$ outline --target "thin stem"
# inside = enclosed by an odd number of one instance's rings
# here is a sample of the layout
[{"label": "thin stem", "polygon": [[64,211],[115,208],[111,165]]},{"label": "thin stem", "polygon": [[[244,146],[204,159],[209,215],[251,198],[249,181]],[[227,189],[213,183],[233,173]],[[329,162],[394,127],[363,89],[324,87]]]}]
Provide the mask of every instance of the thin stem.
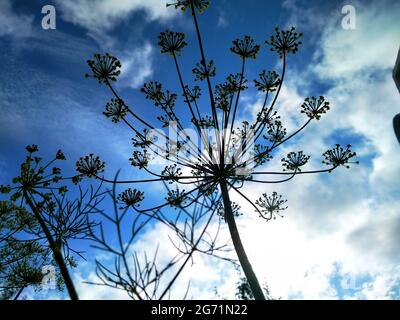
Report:
[{"label": "thin stem", "polygon": [[306,123],[297,130],[291,134],[289,136],[273,146],[267,150],[256,155],[253,158],[248,164],[255,162],[257,159],[261,158],[269,153],[285,142],[289,140],[295,136],[300,132],[310,123],[312,119],[310,118]]},{"label": "thin stem", "polygon": [[296,171],[295,171],[291,173],[290,177],[284,179],[278,180],[272,180],[266,181],[254,179],[244,179],[244,181],[252,182],[263,183],[273,184],[277,184],[289,181],[294,178],[297,173]]},{"label": "thin stem", "polygon": [[[203,137],[203,133],[198,122],[201,118],[197,119],[195,115],[192,107],[186,90],[185,91],[185,86],[181,72],[179,66],[175,53],[173,53],[173,55],[174,61],[178,76],[184,96],[192,116],[194,123],[203,142],[204,143],[205,142],[205,138]],[[198,151],[200,151],[200,155],[202,154],[201,150]],[[212,158],[212,156],[210,153],[210,158]],[[198,109],[197,112],[199,113]],[[197,103],[196,106],[197,108]]]},{"label": "thin stem", "polygon": [[[265,112],[266,103],[268,98],[268,91],[265,98],[263,107],[262,108],[260,114],[260,118],[263,119],[259,122],[258,123],[259,119],[257,119],[256,124],[255,122],[254,127],[256,127],[254,134],[254,142],[255,144],[261,135],[267,124],[266,120],[267,120],[273,109],[280,93],[284,81],[286,69],[286,55],[284,52],[283,59],[282,74],[280,83],[276,93],[270,107],[269,108],[264,118],[261,113]],[[250,141],[246,140],[246,147],[242,154],[245,154],[251,146],[253,144],[247,143]]]},{"label": "thin stem", "polygon": [[[121,255],[127,275],[132,283],[133,281],[126,257],[126,250],[124,246],[122,237],[120,219],[121,219],[118,213],[117,201],[115,199],[116,188],[116,184],[114,182],[113,189],[113,196],[114,200],[113,202],[115,217],[117,233],[118,241],[121,253]],[[139,293],[135,290],[134,289],[134,294],[136,294],[140,301],[142,299]]]},{"label": "thin stem", "polygon": [[[330,172],[336,168],[334,167],[330,167],[332,168],[318,170],[304,171],[300,171],[296,172],[297,175],[302,174],[310,174],[321,173]],[[291,175],[294,173],[290,172],[253,172],[250,174],[255,175]]]},{"label": "thin stem", "polygon": [[[195,8],[192,0],[190,1],[191,5],[191,11],[195,26],[198,41],[201,57],[201,63],[203,64],[204,70],[207,70],[207,61],[206,59],[202,41],[199,25],[197,19]],[[219,132],[219,125],[213,91],[210,78],[208,72],[206,75],[207,85],[209,93],[211,105],[213,119],[216,130],[216,132]],[[221,150],[221,143],[220,139],[219,134],[216,134],[217,143],[218,143],[219,150]]]},{"label": "thin stem", "polygon": [[171,177],[165,177],[152,179],[136,180],[116,180],[116,181],[104,178],[97,175],[95,175],[96,178],[102,181],[107,183],[126,184],[144,183],[151,182],[159,182],[164,180],[167,181],[171,180],[175,180],[194,179],[205,179],[203,180],[210,178],[209,176],[191,176]]},{"label": "thin stem", "polygon": [[18,300],[19,297],[25,288],[26,288],[27,284],[25,282],[18,291],[15,297],[14,296],[14,300]]},{"label": "thin stem", "polygon": [[[281,90],[284,81],[286,68],[286,57],[285,52],[283,58],[282,74],[280,83],[274,98],[268,111],[265,118],[268,118],[269,115],[272,111],[274,107]],[[256,134],[258,132],[260,128],[262,128],[260,132],[261,132],[264,130],[266,123],[262,121],[258,126],[256,130]],[[260,135],[258,135],[255,141],[256,141],[259,136]],[[264,107],[265,107],[264,105],[262,111],[264,111]]]},{"label": "thin stem", "polygon": [[[243,81],[244,77],[245,65],[245,58],[242,58],[241,76],[239,85],[239,89],[237,94],[232,117],[228,141],[225,146],[226,130],[224,130],[223,149],[222,150],[222,166],[224,165],[225,157],[225,148],[228,149],[230,144],[232,134],[238,105],[240,97]],[[226,123],[225,122],[225,127],[224,129],[228,126],[229,116],[231,109],[230,107],[229,111]]]},{"label": "thin stem", "polygon": [[215,208],[207,221],[205,226],[202,231],[197,240],[194,244],[190,252],[185,260],[179,269],[169,283],[161,295],[159,299],[161,300],[169,291],[176,280],[183,270],[186,265],[190,260],[192,258],[193,254],[197,249],[197,247],[202,239],[214,215],[216,208]]}]

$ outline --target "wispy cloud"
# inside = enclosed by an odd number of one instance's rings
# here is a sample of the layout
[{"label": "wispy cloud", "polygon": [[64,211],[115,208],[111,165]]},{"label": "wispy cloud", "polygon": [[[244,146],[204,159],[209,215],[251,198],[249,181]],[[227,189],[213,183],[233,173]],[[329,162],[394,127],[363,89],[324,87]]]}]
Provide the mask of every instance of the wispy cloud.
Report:
[{"label": "wispy cloud", "polygon": [[316,59],[322,58],[320,63],[315,66],[315,70],[321,78],[341,80],[348,77],[353,78],[361,73],[372,75],[375,71],[379,71],[387,69],[392,69],[396,60],[396,55],[399,48],[400,30],[398,27],[398,14],[400,10],[400,4],[397,2],[384,1],[379,5],[370,5],[365,6],[360,3],[355,4],[357,22],[355,30],[346,30],[341,28],[338,19],[333,19],[327,23],[322,35],[323,40],[319,49],[316,54]]},{"label": "wispy cloud", "polygon": [[133,88],[137,88],[143,85],[143,84],[153,73],[153,55],[154,51],[153,47],[150,43],[146,42],[143,46],[137,48],[131,52],[127,52],[121,55],[121,61],[122,65],[121,74],[121,81],[117,84],[124,86],[128,86]]},{"label": "wispy cloud", "polygon": [[[104,0],[96,1],[74,0],[72,1],[57,1],[57,6],[60,10],[62,19],[77,26],[84,28],[89,36],[95,40],[103,51],[110,51],[120,59],[123,65],[121,81],[118,85],[129,87],[136,88],[142,85],[153,73],[153,56],[154,50],[152,45],[146,40],[139,36],[131,42],[121,41],[115,34],[115,29],[117,25],[121,27],[121,23],[131,17],[132,14],[139,12],[144,12],[144,18],[146,22],[158,21],[163,22],[170,20],[177,15],[177,11],[166,7],[167,2],[163,3],[158,0],[142,1],[124,1],[112,2]],[[139,35],[141,31],[137,31]]]},{"label": "wispy cloud", "polygon": [[223,13],[220,13],[220,14],[217,21],[217,27],[222,28],[226,28],[229,24],[229,22],[226,17]]},{"label": "wispy cloud", "polygon": [[160,20],[168,20],[175,16],[176,12],[177,11],[168,9],[166,6],[167,1],[153,0],[142,1],[140,0],[123,0],[111,2],[107,0],[90,1],[82,0],[75,0],[67,1],[57,0],[56,2],[58,7],[61,8],[62,13],[62,17],[64,20],[80,26],[86,29],[96,33],[100,31],[108,31],[112,29],[130,16],[133,12],[144,11],[146,14],[146,19],[149,21]]},{"label": "wispy cloud", "polygon": [[32,32],[32,26],[33,16],[29,15],[21,14],[16,13],[12,7],[12,2],[9,0],[2,0],[0,4],[0,37],[5,36],[9,36],[19,38],[25,38],[29,36]]}]

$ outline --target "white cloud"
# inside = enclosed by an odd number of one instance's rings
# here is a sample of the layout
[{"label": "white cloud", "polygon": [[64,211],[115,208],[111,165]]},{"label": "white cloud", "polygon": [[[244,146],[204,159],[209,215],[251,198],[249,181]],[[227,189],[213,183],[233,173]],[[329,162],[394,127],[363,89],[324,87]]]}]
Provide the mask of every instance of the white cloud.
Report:
[{"label": "white cloud", "polygon": [[303,6],[306,2],[302,2],[298,0],[286,0],[282,2],[282,7],[290,13],[286,18],[286,27],[290,27],[294,26],[302,31],[306,31],[310,30],[317,31],[325,26],[326,20],[327,22],[326,12],[322,10],[320,6],[310,7]]},{"label": "white cloud", "polygon": [[93,1],[81,0],[63,1],[57,0],[57,6],[61,8],[62,12],[62,18],[67,21],[85,28],[91,31],[102,31],[111,30],[116,25],[121,23],[121,20],[127,19],[133,12],[142,11],[146,12],[146,17],[149,21],[160,20],[167,20],[171,18],[176,14],[176,10],[166,7],[166,1],[154,0],[148,0],[144,1],[140,0],[123,0],[115,1],[101,0]]},{"label": "white cloud", "polygon": [[[171,299],[182,299],[185,295],[189,282],[190,284],[190,289],[188,294],[188,298],[203,299],[213,299],[217,298],[214,294],[214,287],[222,286],[218,290],[219,294],[232,296],[236,278],[236,271],[226,262],[213,257],[195,253],[193,256],[193,260],[189,262],[182,273],[177,280],[171,293]],[[161,266],[169,262],[169,259],[177,253],[176,249],[172,243],[171,239],[178,243],[175,235],[171,234],[171,231],[164,226],[157,224],[135,243],[134,247],[138,252],[145,253],[150,257],[158,245],[159,254],[157,261]],[[166,283],[170,280],[180,264],[179,264],[169,272],[162,281],[161,287],[165,287]],[[217,247],[227,242],[227,234],[221,234],[219,240],[216,244]],[[217,231],[217,223],[210,225],[207,231],[210,235],[214,235]],[[195,237],[199,232],[203,226],[201,226],[195,233]],[[219,272],[216,270],[225,270],[225,272]],[[225,289],[230,287],[230,292]],[[200,244],[199,248],[203,248]]]},{"label": "white cloud", "polygon": [[147,41],[138,42],[138,41],[131,42],[121,41],[113,32],[115,28],[123,25],[123,21],[128,19],[134,12],[145,11],[145,19],[150,22],[157,21],[168,21],[176,15],[176,10],[166,7],[166,2],[158,0],[143,1],[135,0],[125,0],[114,2],[103,0],[96,1],[76,0],[72,1],[57,1],[57,6],[60,10],[62,19],[81,27],[87,30],[87,34],[91,37],[98,43],[102,50],[113,52],[121,61],[122,65],[121,76],[118,85],[128,87],[137,88],[143,84],[153,73],[153,67],[152,63],[154,50],[152,45]]},{"label": "white cloud", "polygon": [[217,27],[222,28],[226,28],[229,24],[229,22],[226,17],[223,13],[221,13],[218,18],[217,23]]},{"label": "white cloud", "polygon": [[[79,272],[74,273],[74,282],[76,285],[76,289],[79,295],[79,298],[83,300],[125,300],[130,299],[126,292],[122,290],[116,290],[116,289],[104,286],[90,284],[86,282],[98,283],[100,281],[94,271],[85,274],[84,276]],[[90,266],[93,267],[93,265]]]},{"label": "white cloud", "polygon": [[355,5],[357,21],[356,30],[343,30],[335,18],[324,30],[322,35],[323,41],[316,57],[322,59],[321,63],[317,64],[315,70],[322,78],[331,79],[335,79],[349,77],[353,77],[358,73],[366,72],[370,74],[377,70],[381,70],[387,68],[393,68],[397,52],[399,48],[400,30],[398,27],[398,14],[400,10],[400,4],[384,1],[381,3],[374,3],[374,5],[364,6],[360,3]]},{"label": "white cloud", "polygon": [[371,300],[382,299],[399,299],[399,294],[400,272],[396,274],[390,274],[384,273],[376,275],[373,281],[363,286],[358,296],[361,299],[367,299]]},{"label": "white cloud", "polygon": [[150,43],[145,43],[142,47],[138,47],[126,53],[121,55],[121,65],[122,63],[121,75],[119,84],[129,86],[133,88],[137,88],[143,85],[143,84],[153,73],[153,68],[152,64],[153,56],[154,49]]},{"label": "white cloud", "polygon": [[32,25],[33,17],[28,15],[18,14],[13,10],[10,0],[3,0],[0,4],[0,37],[10,35],[19,38],[27,37],[31,34],[32,30]]},{"label": "white cloud", "polygon": [[370,184],[379,186],[378,192],[382,194],[398,186],[397,179],[400,173],[400,166],[396,160],[399,149],[392,128],[392,118],[398,112],[399,96],[391,75],[391,70],[395,63],[399,47],[400,31],[397,27],[397,19],[400,7],[398,3],[389,6],[385,3],[366,6],[357,5],[357,30],[349,31],[335,28],[331,25],[326,29],[322,37],[321,48],[316,57],[317,63],[314,70],[320,78],[333,81],[335,87],[327,93],[332,100],[336,116],[330,119],[330,125],[340,128],[348,127],[360,134],[370,141],[370,152],[378,153],[373,162],[373,170],[370,175]]},{"label": "white cloud", "polygon": [[[233,268],[229,268],[229,264],[216,258],[195,253],[173,286],[169,299],[180,299],[184,298],[190,282],[190,288],[187,298],[208,299],[218,298],[214,294],[214,288],[219,287],[217,292],[223,296],[232,298],[235,291],[235,284],[237,280],[237,273]],[[158,252],[156,260],[157,267],[159,271],[170,262],[177,252],[171,240],[176,240],[174,235],[170,229],[159,223],[157,223],[149,228],[134,244],[128,252],[135,253],[141,262],[143,267],[145,263],[145,255],[152,260],[156,251]],[[88,262],[79,265],[78,269],[74,273],[74,279],[77,286],[77,290],[81,299],[124,299],[128,298],[127,294],[122,290],[117,290],[109,287],[92,285],[84,282],[100,283],[93,269],[93,262]],[[174,275],[184,260],[180,259],[176,266],[169,270],[161,277],[157,293],[160,295]],[[97,259],[112,270],[114,267],[114,256],[108,253],[102,253]],[[132,274],[134,274],[134,263],[131,255],[127,253],[128,263],[132,269]],[[212,225],[208,231],[212,234],[216,231],[217,225]],[[226,242],[226,236],[223,242],[221,238],[221,244]],[[220,273],[214,270],[226,270]],[[152,291],[148,287],[148,292]]]},{"label": "white cloud", "polygon": [[[318,155],[317,150],[323,151],[328,147],[327,140],[334,131],[348,134],[350,141],[355,133],[364,139],[355,146],[360,156],[373,158],[371,167],[365,160],[358,168],[333,173],[327,180],[316,177],[298,177],[295,181],[273,188],[288,198],[289,207],[283,220],[263,226],[256,220],[247,219],[242,222],[242,232],[250,255],[258,274],[267,278],[273,292],[284,297],[317,298],[337,298],[337,291],[332,285],[332,279],[335,273],[334,265],[341,265],[340,275],[347,273],[355,279],[367,275],[372,279],[364,281],[362,288],[357,288],[355,295],[348,293],[345,298],[391,298],[396,297],[400,271],[397,267],[399,253],[396,245],[399,241],[398,230],[400,218],[399,208],[394,205],[399,188],[400,165],[398,161],[399,148],[391,126],[391,119],[398,110],[399,95],[391,77],[391,69],[394,64],[398,49],[399,32],[396,22],[400,6],[391,7],[375,2],[365,6],[357,5],[357,30],[346,31],[335,25],[337,19],[327,23],[319,43],[320,50],[308,72],[303,73],[301,77],[317,75],[320,79],[332,81],[333,87],[323,94],[332,102],[332,110],[318,123],[306,129],[296,144]],[[292,106],[297,107],[299,87],[292,81],[283,92],[283,102],[281,107],[284,115],[296,111]],[[253,185],[246,190],[251,199],[256,199],[262,191],[273,190]],[[310,88],[312,95],[322,94]],[[250,214],[252,207],[244,205]],[[259,243],[263,244],[263,253],[261,253]],[[291,126],[296,122],[289,122]]]}]

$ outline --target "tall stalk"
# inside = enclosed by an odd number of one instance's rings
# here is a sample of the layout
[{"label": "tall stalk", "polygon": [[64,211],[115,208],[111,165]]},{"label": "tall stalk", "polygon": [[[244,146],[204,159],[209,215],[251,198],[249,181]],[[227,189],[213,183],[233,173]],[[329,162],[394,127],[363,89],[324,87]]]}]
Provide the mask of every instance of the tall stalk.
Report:
[{"label": "tall stalk", "polygon": [[221,192],[224,204],[225,218],[228,224],[229,229],[231,237],[234,247],[239,259],[241,266],[256,300],[265,300],[264,294],[252,267],[245,251],[240,237],[232,210],[231,203],[227,186],[227,185],[224,179],[220,183]]},{"label": "tall stalk", "polygon": [[50,232],[42,218],[39,212],[26,191],[24,191],[24,198],[27,203],[28,204],[44,233],[54,256],[54,258],[59,268],[65,284],[67,288],[71,300],[79,300],[79,298],[72,280],[60,249],[61,249],[53,238]]}]

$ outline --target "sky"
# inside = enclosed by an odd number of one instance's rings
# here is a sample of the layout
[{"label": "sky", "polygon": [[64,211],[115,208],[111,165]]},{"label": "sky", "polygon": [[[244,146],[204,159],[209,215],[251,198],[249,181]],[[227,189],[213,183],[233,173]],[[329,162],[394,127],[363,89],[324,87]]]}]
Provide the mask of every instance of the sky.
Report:
[{"label": "sky", "polygon": [[[283,155],[291,151],[303,150],[312,155],[310,166],[320,169],[323,152],[338,143],[351,144],[357,153],[360,164],[349,169],[341,168],[329,175],[300,176],[287,183],[279,185],[246,185],[243,190],[251,199],[256,199],[264,192],[276,191],[289,200],[283,219],[263,222],[246,202],[240,203],[244,214],[238,220],[238,226],[251,262],[261,281],[267,283],[273,296],[285,299],[400,299],[400,205],[399,201],[400,149],[392,128],[392,119],[399,111],[400,96],[392,78],[392,70],[399,50],[400,28],[400,3],[396,1],[299,1],[213,0],[210,8],[199,17],[207,55],[216,62],[218,82],[225,74],[239,72],[241,61],[229,51],[233,39],[249,34],[260,44],[270,37],[276,26],[284,28],[293,26],[305,35],[298,54],[289,57],[286,81],[278,102],[279,112],[289,132],[295,130],[304,119],[300,113],[300,106],[305,97],[324,95],[333,107],[320,121],[313,123],[297,139],[278,150]],[[165,6],[165,0],[126,0],[122,1],[100,0],[41,1],[1,0],[0,5],[0,160],[0,182],[11,180],[23,159],[25,145],[36,143],[44,157],[51,157],[60,147],[69,158],[65,170],[73,170],[74,160],[89,153],[99,154],[107,164],[107,173],[110,177],[120,168],[124,177],[139,177],[143,174],[130,167],[128,159],[132,151],[130,131],[121,125],[115,125],[102,115],[105,103],[112,97],[104,87],[84,77],[88,70],[86,62],[96,52],[110,52],[122,61],[122,74],[116,88],[142,117],[155,118],[156,110],[139,91],[144,81],[155,80],[164,83],[173,91],[179,90],[173,63],[169,57],[160,54],[157,42],[159,32],[169,29],[186,33],[188,45],[180,59],[186,79],[193,78],[190,71],[199,60],[194,28],[189,15]],[[196,255],[192,265],[188,266],[174,290],[174,297],[184,297],[186,280],[191,280],[190,298],[216,298],[214,287],[222,297],[233,298],[238,275],[235,269],[220,261]],[[124,292],[87,285],[83,281],[96,281],[93,259],[100,254],[91,248],[86,257],[73,272],[80,296],[87,299],[126,299]],[[161,260],[173,252],[166,230],[154,223],[134,245],[144,252],[153,252],[155,240],[160,244]],[[263,45],[258,59],[248,64],[245,76],[251,81],[263,69],[281,69],[280,60]],[[252,119],[262,103],[262,97],[251,89],[242,96],[238,117],[243,120]],[[48,4],[56,8],[56,30],[43,30],[41,24],[43,6]],[[342,7],[349,4],[355,8],[356,28],[348,31],[342,27]],[[65,298],[56,292],[39,293],[29,292],[26,298]],[[144,187],[152,202],[159,203],[159,188]],[[280,168],[280,161],[272,161],[267,166],[270,170]],[[221,238],[229,235],[225,227]]]}]

